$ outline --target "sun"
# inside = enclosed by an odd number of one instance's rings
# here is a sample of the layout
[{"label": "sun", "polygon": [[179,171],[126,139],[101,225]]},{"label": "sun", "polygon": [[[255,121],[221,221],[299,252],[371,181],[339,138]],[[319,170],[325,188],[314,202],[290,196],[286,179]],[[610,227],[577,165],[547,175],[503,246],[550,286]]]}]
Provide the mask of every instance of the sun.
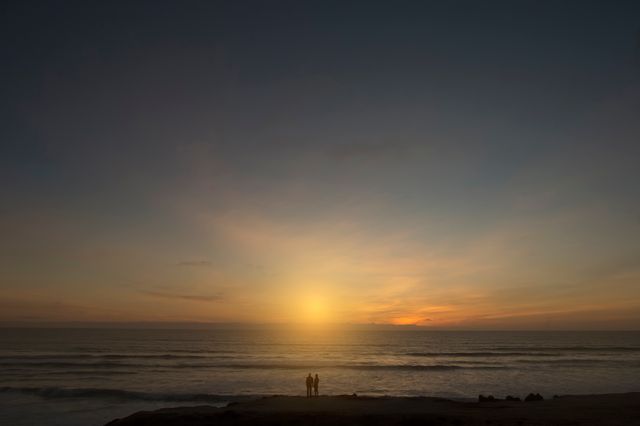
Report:
[{"label": "sun", "polygon": [[320,325],[325,324],[331,321],[330,306],[327,296],[314,293],[305,293],[300,297],[298,298],[297,309],[297,322],[307,325]]},{"label": "sun", "polygon": [[328,318],[328,311],[326,302],[322,299],[314,299],[309,301],[307,307],[307,322],[314,323],[321,323],[325,322]]},{"label": "sun", "polygon": [[342,302],[336,289],[336,284],[330,281],[309,279],[305,276],[293,276],[280,289],[281,312],[285,322],[295,326],[301,326],[306,330],[320,328],[324,329],[333,324],[337,324],[340,318],[336,317],[342,310]]}]

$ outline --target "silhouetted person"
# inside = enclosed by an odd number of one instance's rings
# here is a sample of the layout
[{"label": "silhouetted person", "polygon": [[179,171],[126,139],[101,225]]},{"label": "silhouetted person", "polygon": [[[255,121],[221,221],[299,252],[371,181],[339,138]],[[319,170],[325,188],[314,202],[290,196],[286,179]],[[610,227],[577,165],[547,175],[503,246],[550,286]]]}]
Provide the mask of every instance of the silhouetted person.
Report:
[{"label": "silhouetted person", "polygon": [[306,379],[307,397],[311,397],[312,395],[312,388],[314,381],[312,376],[310,372]]},{"label": "silhouetted person", "polygon": [[314,394],[317,398],[318,395],[319,379],[319,378],[317,373],[313,381]]}]

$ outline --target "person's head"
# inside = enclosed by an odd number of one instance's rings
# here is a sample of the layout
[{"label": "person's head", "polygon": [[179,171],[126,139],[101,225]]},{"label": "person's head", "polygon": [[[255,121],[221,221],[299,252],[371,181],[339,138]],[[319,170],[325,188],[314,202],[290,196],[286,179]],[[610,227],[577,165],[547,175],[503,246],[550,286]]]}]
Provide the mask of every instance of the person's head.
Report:
[{"label": "person's head", "polygon": [[315,377],[318,377],[318,374],[316,372]]},{"label": "person's head", "polygon": [[311,376],[311,373],[309,373],[309,376]]}]

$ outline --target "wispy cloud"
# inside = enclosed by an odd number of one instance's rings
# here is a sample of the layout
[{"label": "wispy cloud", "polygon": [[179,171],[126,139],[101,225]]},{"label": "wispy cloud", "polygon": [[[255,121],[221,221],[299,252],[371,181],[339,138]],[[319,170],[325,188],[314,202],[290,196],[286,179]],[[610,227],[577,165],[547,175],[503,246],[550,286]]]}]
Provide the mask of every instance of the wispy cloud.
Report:
[{"label": "wispy cloud", "polygon": [[193,260],[191,261],[182,261],[177,263],[177,266],[186,267],[209,267],[213,266],[211,261],[201,260]]},{"label": "wispy cloud", "polygon": [[185,300],[189,301],[208,302],[213,302],[218,301],[223,299],[223,296],[221,294],[211,295],[203,295],[193,294],[177,293],[160,291],[150,290],[145,290],[140,292],[148,296],[160,298],[171,299]]}]

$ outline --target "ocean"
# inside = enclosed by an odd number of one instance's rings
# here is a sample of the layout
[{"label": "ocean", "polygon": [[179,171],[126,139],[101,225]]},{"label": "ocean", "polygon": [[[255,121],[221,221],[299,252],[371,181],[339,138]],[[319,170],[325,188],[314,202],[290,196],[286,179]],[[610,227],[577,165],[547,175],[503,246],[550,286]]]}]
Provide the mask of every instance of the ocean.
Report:
[{"label": "ocean", "polygon": [[548,398],[556,394],[583,394],[640,391],[640,332],[501,332],[406,330],[358,330],[325,332],[272,330],[12,329],[0,329],[0,425],[75,425],[96,426],[137,411],[171,406],[211,404],[221,406],[232,401],[272,394],[305,395],[305,375],[319,373],[321,394],[341,394],[411,396],[439,396],[458,399],[475,398],[480,394],[503,397],[509,394],[522,397],[530,392],[539,393]]}]

